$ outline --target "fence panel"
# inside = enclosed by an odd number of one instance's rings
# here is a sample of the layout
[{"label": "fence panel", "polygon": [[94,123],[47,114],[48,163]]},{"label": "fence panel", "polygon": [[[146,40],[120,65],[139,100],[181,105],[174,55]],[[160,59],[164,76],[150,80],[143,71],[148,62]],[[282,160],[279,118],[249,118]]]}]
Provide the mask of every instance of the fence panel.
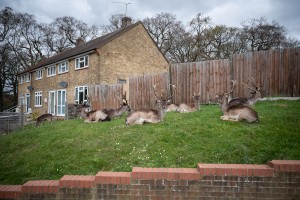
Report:
[{"label": "fence panel", "polygon": [[21,128],[22,124],[22,113],[17,113],[13,112],[15,113],[0,113],[0,133],[7,133],[18,129]]},{"label": "fence panel", "polygon": [[155,102],[156,98],[155,98],[153,86],[157,84],[157,90],[159,91],[164,90],[162,91],[167,91],[168,95],[170,95],[169,74],[168,72],[164,72],[166,73],[152,74],[134,77],[130,77],[129,80],[129,103],[130,107],[134,110],[142,108],[154,108],[156,107]]},{"label": "fence panel", "polygon": [[208,103],[215,102],[215,96],[217,92],[223,91],[227,91],[230,86],[230,68],[228,60],[215,60],[211,61],[208,61],[192,63],[188,63],[172,64],[170,70],[170,74],[171,84],[175,85],[176,88],[174,98],[174,103],[183,103],[181,102],[189,103],[193,103],[193,93],[200,93],[201,98],[200,101],[202,103]]},{"label": "fence panel", "polygon": [[100,85],[93,85],[89,86],[89,98],[91,106],[93,110],[108,108],[119,108],[122,102],[121,102],[123,90],[123,85],[121,84],[102,84]]},{"label": "fence panel", "polygon": [[237,87],[234,92],[234,96],[249,96],[249,91],[243,86],[242,81],[248,79],[246,78],[253,77],[256,81],[256,83],[262,87],[262,96],[282,96],[293,97],[300,96],[300,83],[299,79],[300,75],[300,48],[294,48],[292,49],[288,49],[265,51],[253,52],[242,54],[237,54],[233,56],[233,63],[234,72],[233,76],[236,81],[237,79]]}]

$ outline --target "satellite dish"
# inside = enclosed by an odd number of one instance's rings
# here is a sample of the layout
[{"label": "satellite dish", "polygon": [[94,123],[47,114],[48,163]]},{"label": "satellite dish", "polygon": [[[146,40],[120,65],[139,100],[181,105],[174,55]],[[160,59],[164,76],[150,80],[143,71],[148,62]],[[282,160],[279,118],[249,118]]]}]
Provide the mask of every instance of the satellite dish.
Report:
[{"label": "satellite dish", "polygon": [[31,91],[34,89],[32,86],[27,86],[27,88],[30,92]]},{"label": "satellite dish", "polygon": [[64,88],[66,88],[68,84],[69,83],[67,83],[63,81],[59,83],[60,86]]}]

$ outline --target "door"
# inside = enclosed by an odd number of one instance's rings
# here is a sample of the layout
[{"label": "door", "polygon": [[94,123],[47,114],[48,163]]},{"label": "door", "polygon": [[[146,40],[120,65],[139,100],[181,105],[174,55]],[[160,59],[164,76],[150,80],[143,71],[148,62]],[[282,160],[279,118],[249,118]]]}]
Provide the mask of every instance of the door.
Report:
[{"label": "door", "polygon": [[65,116],[66,98],[66,90],[58,90],[57,93],[57,115],[60,116]]},{"label": "door", "polygon": [[26,96],[26,101],[25,99],[26,103],[25,101],[26,106],[25,109],[26,109],[26,113],[31,113],[30,102],[30,94],[27,93],[25,96]]},{"label": "door", "polygon": [[51,115],[55,115],[55,108],[56,104],[55,99],[55,93],[56,95],[55,91],[49,91],[49,95],[48,106],[48,113],[53,114]]}]

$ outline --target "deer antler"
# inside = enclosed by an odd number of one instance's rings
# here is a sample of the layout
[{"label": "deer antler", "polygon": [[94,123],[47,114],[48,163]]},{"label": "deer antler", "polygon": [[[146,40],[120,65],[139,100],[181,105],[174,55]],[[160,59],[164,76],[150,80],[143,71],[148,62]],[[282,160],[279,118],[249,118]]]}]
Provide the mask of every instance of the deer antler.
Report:
[{"label": "deer antler", "polygon": [[260,88],[255,82],[253,77],[249,77],[251,78],[248,78],[246,84],[243,80],[242,83],[252,92],[257,92],[261,89]]},{"label": "deer antler", "polygon": [[231,88],[230,92],[227,93],[223,92],[224,95],[227,95],[232,94],[234,89],[236,85],[236,81],[235,80],[231,80],[232,84],[232,88]]},{"label": "deer antler", "polygon": [[[160,97],[157,93],[157,89],[156,88],[157,84],[155,84],[154,86],[153,84],[154,94],[158,99],[163,99],[165,96],[165,99],[170,99],[174,96],[174,92],[171,96],[168,96],[168,94],[167,90],[161,90],[161,94]],[[169,84],[175,89],[176,89],[175,85]],[[163,93],[165,94],[162,94]]]}]

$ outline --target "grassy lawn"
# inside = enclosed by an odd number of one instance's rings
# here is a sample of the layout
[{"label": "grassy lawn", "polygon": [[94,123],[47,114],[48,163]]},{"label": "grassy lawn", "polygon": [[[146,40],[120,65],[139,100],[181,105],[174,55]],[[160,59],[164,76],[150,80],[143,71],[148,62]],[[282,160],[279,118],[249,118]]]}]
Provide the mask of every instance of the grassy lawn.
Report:
[{"label": "grassy lawn", "polygon": [[295,159],[300,160],[300,101],[269,101],[257,103],[254,108],[259,114],[260,122],[253,124],[220,121],[221,111],[217,105],[202,105],[200,112],[183,114],[177,113],[167,113],[164,122],[157,124],[148,124],[141,126],[137,125],[128,127],[125,126],[125,117],[108,122],[87,124],[81,120],[57,121],[50,123],[43,123],[38,129],[31,125],[20,131],[0,136],[0,184],[22,184],[29,180],[40,179],[48,180],[59,179],[65,174],[74,175],[94,175],[99,171],[131,171],[133,166],[146,167],[174,167],[195,168],[197,163],[225,163],[266,164],[269,160],[280,159]]}]

